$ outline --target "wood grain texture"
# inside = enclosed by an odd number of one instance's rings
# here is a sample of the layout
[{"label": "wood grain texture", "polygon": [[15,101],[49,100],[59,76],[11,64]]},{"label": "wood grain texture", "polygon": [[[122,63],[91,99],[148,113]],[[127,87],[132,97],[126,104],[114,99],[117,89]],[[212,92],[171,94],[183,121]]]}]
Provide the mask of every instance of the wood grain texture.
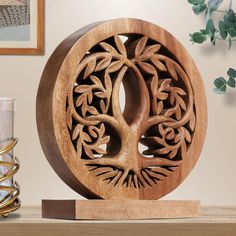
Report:
[{"label": "wood grain texture", "polygon": [[189,218],[198,217],[200,213],[200,201],[168,201],[146,200],[42,200],[42,217],[45,218],[66,219],[79,220],[98,220],[105,219],[114,220],[118,219],[122,220],[131,219],[142,219],[175,218]]},{"label": "wood grain texture", "polygon": [[[45,155],[54,169],[63,180],[77,192],[88,198],[121,199],[159,199],[177,187],[191,171],[199,157],[204,140],[207,124],[207,113],[205,93],[200,75],[192,59],[180,43],[168,32],[156,25],[136,19],[119,19],[96,23],[86,27],[70,36],[61,43],[49,59],[42,76],[37,95],[37,121],[39,136]],[[123,112],[119,104],[120,88],[122,83],[125,90],[125,107]],[[141,143],[147,148],[141,153],[138,148]]]},{"label": "wood grain texture", "polygon": [[37,12],[38,10],[37,19],[37,47],[35,48],[0,48],[0,54],[5,55],[44,55],[45,41],[45,13],[44,15],[45,9],[45,0],[37,0]]},{"label": "wood grain texture", "polygon": [[118,236],[131,236],[135,235],[144,236],[148,235],[171,236],[173,235],[178,236],[199,236],[199,232],[205,236],[235,236],[236,230],[236,206],[228,207],[219,206],[217,207],[203,207],[201,210],[201,217],[190,219],[172,219],[150,220],[123,220],[107,221],[103,220],[97,221],[88,221],[82,220],[78,221],[47,219],[41,218],[41,207],[22,207],[18,212],[11,215],[7,218],[0,218],[0,226],[2,235],[7,236],[39,236],[43,235],[48,236],[63,236],[61,235],[74,236],[80,235],[87,236],[105,236],[109,235]]}]

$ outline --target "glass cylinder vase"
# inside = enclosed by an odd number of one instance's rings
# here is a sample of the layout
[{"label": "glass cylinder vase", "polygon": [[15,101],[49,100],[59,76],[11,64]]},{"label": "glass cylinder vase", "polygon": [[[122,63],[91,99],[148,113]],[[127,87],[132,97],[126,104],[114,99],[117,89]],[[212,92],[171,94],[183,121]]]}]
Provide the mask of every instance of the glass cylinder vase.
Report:
[{"label": "glass cylinder vase", "polygon": [[19,168],[18,160],[14,157],[13,150],[14,146],[16,145],[17,141],[14,137],[14,99],[8,98],[0,98],[0,215],[8,215],[11,211],[16,210],[19,206],[19,201],[17,198],[19,194],[19,189],[17,183],[14,182],[13,177]]}]

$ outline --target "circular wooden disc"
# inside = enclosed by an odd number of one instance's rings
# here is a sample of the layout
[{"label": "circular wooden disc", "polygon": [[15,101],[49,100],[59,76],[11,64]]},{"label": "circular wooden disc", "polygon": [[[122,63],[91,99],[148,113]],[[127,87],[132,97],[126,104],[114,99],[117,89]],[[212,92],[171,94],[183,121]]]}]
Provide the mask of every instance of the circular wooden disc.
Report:
[{"label": "circular wooden disc", "polygon": [[[135,19],[117,19],[90,25],[76,32],[63,41],[57,48],[49,59],[42,76],[37,97],[37,122],[40,139],[45,155],[56,172],[71,188],[87,198],[93,198],[116,199],[120,198],[135,199],[158,199],[176,188],[192,170],[200,154],[206,133],[207,119],[206,99],[203,85],[199,72],[190,56],[176,38],[160,27],[144,21]],[[122,83],[125,90],[125,108],[122,112],[119,102],[120,87]],[[140,149],[141,143],[144,148]]]}]

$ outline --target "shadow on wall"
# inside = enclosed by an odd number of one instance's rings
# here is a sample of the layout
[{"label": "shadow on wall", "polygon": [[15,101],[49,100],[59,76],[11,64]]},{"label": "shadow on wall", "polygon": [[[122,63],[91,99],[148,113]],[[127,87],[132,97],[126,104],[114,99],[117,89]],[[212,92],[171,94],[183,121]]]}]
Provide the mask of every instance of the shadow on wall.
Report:
[{"label": "shadow on wall", "polygon": [[227,56],[229,53],[236,54],[236,46],[234,45],[232,45],[232,47],[229,51],[228,46],[228,44],[224,42],[217,42],[217,46],[213,46],[207,43],[203,45],[201,45],[201,51],[203,55],[212,55],[218,53],[222,55],[220,56]]},{"label": "shadow on wall", "polygon": [[224,101],[226,106],[235,106],[236,104],[236,91],[228,91],[226,95],[222,95],[225,96]]}]

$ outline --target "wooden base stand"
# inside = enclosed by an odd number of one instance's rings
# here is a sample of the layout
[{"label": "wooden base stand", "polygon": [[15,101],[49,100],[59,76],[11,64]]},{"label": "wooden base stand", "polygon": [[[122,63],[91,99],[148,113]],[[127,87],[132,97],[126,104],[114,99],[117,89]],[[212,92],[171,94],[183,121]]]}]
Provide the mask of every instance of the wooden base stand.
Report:
[{"label": "wooden base stand", "polygon": [[42,217],[45,218],[68,219],[74,220],[105,219],[113,220],[124,219],[147,219],[170,218],[189,218],[196,217],[200,215],[200,201],[170,201],[148,200],[42,200]]}]

